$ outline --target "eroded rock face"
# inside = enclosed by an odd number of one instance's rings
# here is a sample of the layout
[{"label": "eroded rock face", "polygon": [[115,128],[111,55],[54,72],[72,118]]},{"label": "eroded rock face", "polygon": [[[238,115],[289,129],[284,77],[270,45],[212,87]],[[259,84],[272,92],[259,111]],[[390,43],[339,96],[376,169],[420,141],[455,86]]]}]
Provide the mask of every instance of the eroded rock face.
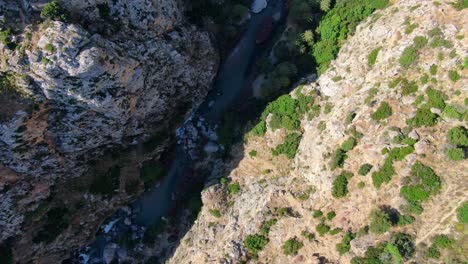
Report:
[{"label": "eroded rock face", "polygon": [[[0,1],[0,8],[20,17],[22,22],[14,24],[7,20],[5,24],[15,29],[14,41],[22,47],[13,50],[0,42],[0,56],[5,61],[0,66],[0,72],[13,77],[17,91],[34,101],[34,107],[26,108],[0,123],[0,171],[8,172],[6,178],[0,181],[0,241],[19,235],[16,249],[21,261],[30,259],[34,256],[52,264],[69,249],[78,245],[91,236],[97,223],[115,207],[130,199],[134,194],[125,193],[125,177],[133,178],[138,177],[138,167],[142,160],[159,156],[164,149],[164,137],[147,152],[128,150],[126,163],[112,157],[101,163],[92,162],[107,153],[141,143],[159,131],[167,131],[202,101],[210,88],[218,67],[218,56],[208,34],[184,22],[183,6],[176,0],[61,1],[62,6],[68,10],[71,18],[69,22],[53,21],[42,22],[37,20],[38,12],[46,1],[25,1],[18,5],[12,1]],[[73,234],[66,230],[57,240],[62,241],[67,237],[67,243],[56,242],[49,246],[34,244],[30,240],[36,231],[27,227],[38,225],[31,218],[36,220],[37,207],[53,194],[66,208],[80,200],[93,204],[94,209],[84,207],[73,211],[69,221],[80,226],[81,234]],[[91,181],[96,171],[106,172],[110,167],[117,165],[120,169],[119,189],[110,200],[94,195],[82,195],[88,191],[71,190],[70,183],[73,179],[83,179],[85,185]],[[47,209],[58,205],[47,203]],[[68,197],[62,192],[70,192]]]}]

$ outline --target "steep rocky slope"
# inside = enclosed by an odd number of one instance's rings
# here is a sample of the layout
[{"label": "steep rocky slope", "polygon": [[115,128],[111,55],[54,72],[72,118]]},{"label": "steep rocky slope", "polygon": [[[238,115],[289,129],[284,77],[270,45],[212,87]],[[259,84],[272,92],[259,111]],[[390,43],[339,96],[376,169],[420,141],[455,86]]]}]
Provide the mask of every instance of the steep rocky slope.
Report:
[{"label": "steep rocky slope", "polygon": [[35,263],[55,263],[71,249],[81,245],[93,236],[95,229],[105,216],[143,190],[143,183],[138,177],[142,161],[151,159],[158,160],[170,140],[166,133],[172,129],[194,108],[203,100],[217,71],[218,56],[208,34],[185,22],[183,2],[173,0],[103,1],[60,1],[66,19],[39,19],[40,11],[48,1],[0,1],[2,40],[0,44],[0,169],[0,241],[10,244],[18,261],[22,263],[34,257]]},{"label": "steep rocky slope", "polygon": [[[234,160],[241,159],[240,163],[226,164],[232,186],[226,189],[226,184],[214,184],[202,193],[203,209],[171,259],[171,263],[236,263],[249,260],[254,263],[351,263],[368,263],[365,258],[375,252],[382,263],[397,263],[414,260],[418,263],[463,263],[468,259],[466,243],[468,227],[465,220],[457,216],[460,207],[467,202],[468,180],[468,164],[466,160],[466,133],[468,82],[467,77],[468,69],[468,9],[458,10],[448,1],[429,1],[401,0],[376,13],[359,25],[354,35],[347,40],[328,70],[315,82],[302,85],[281,99],[285,108],[293,105],[299,113],[304,97],[311,98],[307,103],[308,108],[297,131],[271,128],[275,113],[270,113],[267,118],[267,130],[264,136],[248,135],[248,140],[233,149]],[[431,247],[436,235],[446,234],[453,240],[447,249]],[[291,153],[283,149],[296,149],[294,137],[286,137],[292,133],[302,134],[296,157],[292,160],[278,153]],[[465,143],[456,142],[451,135],[458,126]],[[448,155],[457,145],[459,156]],[[435,250],[440,253],[438,261],[434,254]],[[403,245],[394,241],[406,241]],[[239,183],[240,189],[232,188]]]}]

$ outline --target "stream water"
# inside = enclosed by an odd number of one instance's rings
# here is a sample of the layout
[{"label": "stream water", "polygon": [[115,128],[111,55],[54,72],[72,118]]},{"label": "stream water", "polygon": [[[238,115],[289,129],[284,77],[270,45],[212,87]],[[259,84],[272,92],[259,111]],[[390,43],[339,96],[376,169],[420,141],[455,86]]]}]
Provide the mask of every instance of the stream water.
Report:
[{"label": "stream water", "polygon": [[[129,206],[137,213],[135,220],[139,226],[148,226],[167,214],[173,204],[174,194],[183,183],[183,179],[192,168],[193,162],[197,159],[196,154],[203,146],[202,142],[211,142],[213,148],[219,147],[216,143],[215,127],[227,110],[232,107],[235,102],[241,95],[248,81],[249,71],[255,58],[256,51],[260,48],[256,42],[258,33],[263,29],[265,20],[271,17],[280,18],[283,7],[283,0],[270,0],[267,7],[261,12],[257,14],[252,13],[244,34],[222,64],[219,71],[213,87],[206,99],[194,113],[177,130],[177,136],[176,155],[167,173],[160,183]],[[104,248],[107,243],[106,233],[113,228],[117,228],[119,222],[124,222],[121,216],[115,215],[101,227],[102,232],[98,235],[93,243],[81,251],[78,263],[90,263],[88,259],[102,259]]]}]

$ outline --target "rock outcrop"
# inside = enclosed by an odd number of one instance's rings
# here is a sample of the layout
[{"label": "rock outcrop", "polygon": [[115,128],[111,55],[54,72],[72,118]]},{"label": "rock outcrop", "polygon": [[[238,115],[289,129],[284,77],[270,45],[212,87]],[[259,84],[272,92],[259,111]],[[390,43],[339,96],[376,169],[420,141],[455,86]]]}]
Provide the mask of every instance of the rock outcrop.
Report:
[{"label": "rock outcrop", "polygon": [[[10,88],[0,90],[1,115],[0,122],[0,242],[14,237],[14,251],[20,264],[33,257],[36,263],[54,263],[66,256],[67,252],[92,237],[95,229],[105,216],[140,192],[143,186],[138,179],[138,168],[145,159],[158,159],[168,142],[169,136],[160,134],[172,129],[203,100],[210,88],[218,66],[218,56],[208,34],[186,23],[183,15],[184,5],[176,0],[60,1],[70,18],[65,21],[39,20],[39,11],[47,1],[0,1],[4,30],[11,28],[10,43],[0,43],[0,78]],[[66,208],[67,222],[53,238],[39,239],[36,231],[47,224],[47,214],[54,208]],[[86,190],[99,174],[109,175],[111,168],[117,168],[116,186],[112,197],[91,194]],[[150,139],[150,144],[143,151],[142,143]],[[136,190],[128,191],[131,184]]]},{"label": "rock outcrop", "polygon": [[[430,239],[437,234],[449,234],[462,244],[466,239],[466,231],[457,227],[456,209],[467,199],[468,183],[467,160],[450,161],[445,153],[449,145],[446,138],[447,130],[467,123],[468,78],[467,59],[468,10],[456,10],[449,1],[400,0],[374,14],[358,26],[355,34],[344,43],[337,58],[326,72],[315,82],[306,84],[290,93],[293,98],[298,92],[315,97],[315,105],[321,105],[322,112],[302,120],[302,138],[295,159],[290,162],[284,157],[271,155],[271,146],[279,145],[287,132],[282,129],[273,132],[269,125],[264,137],[249,136],[247,143],[243,143],[243,153],[232,153],[241,162],[237,166],[228,168],[230,181],[240,183],[240,193],[231,194],[221,185],[211,186],[202,193],[203,209],[171,259],[170,263],[238,263],[242,260],[247,261],[248,252],[244,243],[247,235],[260,234],[269,242],[257,241],[250,246],[260,248],[255,263],[350,263],[352,257],[363,255],[369,247],[389,239],[390,231],[383,234],[366,234],[370,211],[380,208],[398,209],[407,202],[400,194],[400,189],[411,181],[411,168],[418,161],[432,168],[442,181],[442,187],[433,200],[423,202],[424,211],[413,223],[403,227],[392,227],[392,232],[404,232],[413,236],[418,249],[415,258],[422,264],[424,255],[418,246],[430,243]],[[383,166],[390,149],[407,146],[399,140],[402,136],[411,139],[415,148],[407,147],[413,152],[393,162],[394,174],[379,188],[374,187],[376,180],[371,175]],[[435,99],[432,88],[443,93],[444,106],[454,107],[460,116],[456,117],[442,106],[430,110],[438,114],[437,125],[418,125],[413,119],[417,111]],[[341,168],[333,169],[330,164],[333,155],[349,137],[357,138],[357,144],[347,151]],[[332,197],[334,181],[342,171],[350,171],[354,176],[347,176],[347,194],[341,198]],[[353,232],[357,237],[350,245],[349,253],[339,254],[335,248],[346,232]],[[295,257],[283,253],[285,241],[295,237],[303,243]],[[393,114],[382,122],[371,117],[382,102],[387,102]],[[406,48],[417,45],[417,53],[410,67],[402,66]],[[321,236],[315,228],[322,222],[337,232]],[[359,167],[367,162],[373,166],[367,176],[358,175]],[[451,251],[451,258],[466,259],[466,255]],[[369,60],[369,54],[377,49],[376,61]],[[265,222],[276,219],[269,229],[265,229]],[[211,213],[213,209],[219,210],[221,217],[216,217]],[[313,216],[314,210],[320,210],[325,214]],[[324,217],[330,212],[335,212],[330,217]],[[256,155],[247,155],[254,150]]]}]

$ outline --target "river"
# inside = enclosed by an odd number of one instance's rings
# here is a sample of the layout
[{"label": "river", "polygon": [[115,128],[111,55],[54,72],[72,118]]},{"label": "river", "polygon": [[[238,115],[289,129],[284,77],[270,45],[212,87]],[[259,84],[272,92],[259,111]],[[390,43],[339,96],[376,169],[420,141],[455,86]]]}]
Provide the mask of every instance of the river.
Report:
[{"label": "river", "polygon": [[[183,183],[183,179],[192,168],[194,161],[198,159],[197,155],[204,146],[201,142],[211,142],[211,147],[217,147],[216,142],[215,126],[219,123],[224,114],[231,108],[244,91],[244,87],[248,84],[249,71],[255,58],[256,53],[260,47],[256,44],[257,35],[263,28],[264,21],[271,17],[279,18],[282,12],[283,0],[270,0],[268,5],[264,10],[257,14],[252,13],[246,29],[239,41],[223,62],[221,66],[212,89],[207,97],[197,110],[189,117],[177,131],[176,155],[166,175],[158,185],[145,193],[129,206],[137,213],[135,220],[139,226],[148,226],[167,214],[173,204],[174,194]],[[125,229],[124,221],[120,215],[114,215],[100,228],[101,232],[89,246],[80,251],[77,263],[95,263],[95,260],[102,260],[104,248],[109,241],[105,234],[113,228],[120,228]]]}]

